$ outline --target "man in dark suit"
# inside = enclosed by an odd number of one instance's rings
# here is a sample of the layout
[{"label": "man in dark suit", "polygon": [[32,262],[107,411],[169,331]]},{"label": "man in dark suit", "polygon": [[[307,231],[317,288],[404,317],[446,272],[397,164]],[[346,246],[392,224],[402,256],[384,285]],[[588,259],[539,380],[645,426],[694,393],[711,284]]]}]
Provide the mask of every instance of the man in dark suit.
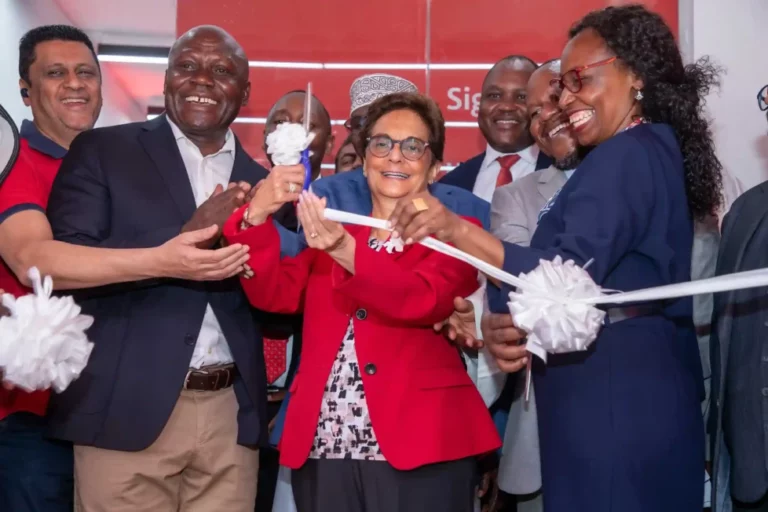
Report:
[{"label": "man in dark suit", "polygon": [[[178,280],[160,280],[84,290],[76,295],[85,313],[96,317],[88,337],[96,344],[82,376],[61,395],[54,396],[49,410],[52,435],[74,443],[77,494],[81,510],[139,511],[218,510],[253,512],[256,492],[259,444],[265,440],[265,371],[260,329],[236,279],[207,283]],[[249,96],[248,60],[239,44],[219,27],[203,26],[188,31],[171,48],[164,86],[166,114],[152,121],[93,130],[76,137],[55,181],[47,210],[55,237],[71,243],[102,247],[149,247],[158,245],[183,232],[223,223],[244,200],[247,189],[268,174],[247,155],[229,128]],[[200,245],[211,247],[218,243],[218,234]]]},{"label": "man in dark suit", "polygon": [[[762,287],[715,294],[714,298],[710,344],[710,357],[712,373],[709,420],[709,429],[714,457],[712,467],[712,512],[725,512],[768,511],[768,441],[765,434],[768,429],[768,347],[765,330],[768,325],[768,289]],[[760,269],[768,267],[768,225],[765,220],[768,216],[768,182],[764,182],[746,192],[737,199],[724,219],[716,275]],[[757,98],[761,108],[768,110],[767,98]],[[762,92],[768,95],[768,85]]]},{"label": "man in dark suit", "polygon": [[538,65],[527,57],[512,55],[501,60],[492,67],[483,81],[478,116],[478,125],[487,143],[486,151],[463,163],[445,175],[439,182],[467,189],[490,203],[495,188],[508,184],[536,170],[547,168],[553,163],[548,156],[540,152],[529,132],[529,122],[526,110],[526,87],[530,77]]}]

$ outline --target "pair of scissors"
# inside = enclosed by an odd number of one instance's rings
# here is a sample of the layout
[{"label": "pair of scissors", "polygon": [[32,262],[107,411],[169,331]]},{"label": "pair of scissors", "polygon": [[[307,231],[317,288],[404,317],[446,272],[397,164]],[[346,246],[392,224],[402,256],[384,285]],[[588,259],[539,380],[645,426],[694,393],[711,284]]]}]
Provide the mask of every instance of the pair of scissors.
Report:
[{"label": "pair of scissors", "polygon": [[[310,81],[307,86],[303,118],[303,124],[306,134],[309,135],[310,131],[310,126],[312,103],[313,99],[312,92],[312,85]],[[301,162],[304,166],[305,170],[305,178],[303,188],[305,191],[309,189],[312,179],[312,170],[310,160],[310,151],[308,147],[301,152]]]}]

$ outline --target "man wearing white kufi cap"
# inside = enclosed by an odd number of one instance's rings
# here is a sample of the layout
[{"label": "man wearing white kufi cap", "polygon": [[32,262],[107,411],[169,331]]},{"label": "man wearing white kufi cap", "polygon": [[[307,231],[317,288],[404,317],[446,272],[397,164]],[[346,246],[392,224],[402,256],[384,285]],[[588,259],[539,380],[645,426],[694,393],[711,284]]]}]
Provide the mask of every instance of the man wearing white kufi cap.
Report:
[{"label": "man wearing white kufi cap", "polygon": [[350,88],[350,97],[351,105],[350,116],[345,125],[348,130],[353,131],[359,130],[364,122],[368,107],[372,103],[376,100],[387,95],[400,92],[407,92],[418,93],[418,89],[412,82],[400,77],[388,74],[379,73],[366,75],[360,77],[355,80]]}]

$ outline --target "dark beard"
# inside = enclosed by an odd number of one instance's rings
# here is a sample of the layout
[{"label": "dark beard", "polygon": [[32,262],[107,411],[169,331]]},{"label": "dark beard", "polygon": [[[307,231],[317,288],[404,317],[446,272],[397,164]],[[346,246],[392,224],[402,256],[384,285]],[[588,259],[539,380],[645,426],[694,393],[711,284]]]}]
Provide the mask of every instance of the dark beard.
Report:
[{"label": "dark beard", "polygon": [[564,171],[572,170],[577,168],[592,149],[591,147],[583,147],[579,146],[577,149],[563,158],[555,161],[553,165],[558,169]]}]

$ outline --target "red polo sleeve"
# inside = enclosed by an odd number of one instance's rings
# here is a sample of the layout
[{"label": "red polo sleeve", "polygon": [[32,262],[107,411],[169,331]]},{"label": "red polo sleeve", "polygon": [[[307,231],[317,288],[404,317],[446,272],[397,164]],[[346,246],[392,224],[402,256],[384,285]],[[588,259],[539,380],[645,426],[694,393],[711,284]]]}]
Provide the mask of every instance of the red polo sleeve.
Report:
[{"label": "red polo sleeve", "polygon": [[28,159],[22,152],[7,177],[0,186],[0,224],[12,215],[21,211],[33,209],[45,212],[49,192]]}]

